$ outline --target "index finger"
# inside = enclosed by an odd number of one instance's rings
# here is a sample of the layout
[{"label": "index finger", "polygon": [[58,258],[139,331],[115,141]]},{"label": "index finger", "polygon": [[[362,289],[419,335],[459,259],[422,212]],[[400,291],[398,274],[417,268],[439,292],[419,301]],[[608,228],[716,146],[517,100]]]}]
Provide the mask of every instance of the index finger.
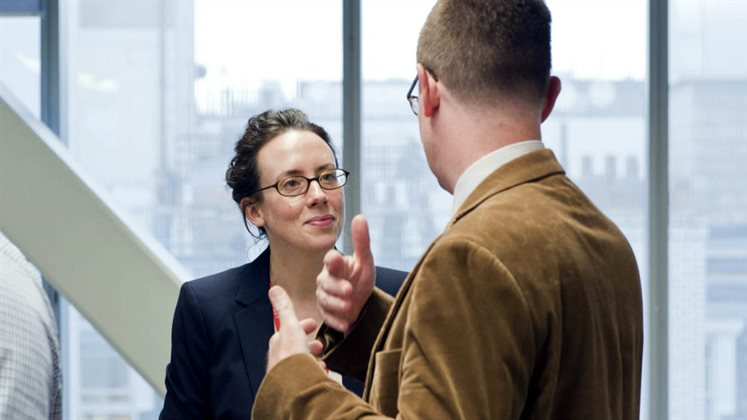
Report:
[{"label": "index finger", "polygon": [[321,298],[319,291],[337,296],[347,296],[352,290],[349,273],[350,269],[346,257],[340,254],[336,251],[332,250],[325,255],[324,263],[325,265],[322,271],[317,277],[317,299]]},{"label": "index finger", "polygon": [[279,286],[272,286],[269,291],[269,297],[273,307],[279,318],[281,327],[289,325],[297,325],[299,321],[298,320],[291,300],[283,288]]},{"label": "index finger", "polygon": [[373,257],[370,248],[370,239],[368,225],[366,218],[361,215],[356,215],[351,222],[351,232],[354,251],[354,255],[361,260],[371,260]]},{"label": "index finger", "polygon": [[342,254],[335,250],[329,250],[324,258],[324,270],[332,277],[337,279],[348,278],[352,270]]}]

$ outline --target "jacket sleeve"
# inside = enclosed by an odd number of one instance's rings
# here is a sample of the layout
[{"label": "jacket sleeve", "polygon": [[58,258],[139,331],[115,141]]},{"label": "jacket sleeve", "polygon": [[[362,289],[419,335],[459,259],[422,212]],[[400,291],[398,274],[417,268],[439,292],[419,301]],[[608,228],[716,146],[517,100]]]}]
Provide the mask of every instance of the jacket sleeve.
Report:
[{"label": "jacket sleeve", "polygon": [[172,327],[172,338],[171,359],[166,370],[166,378],[165,382],[167,391],[159,419],[163,420],[174,419],[199,419],[210,418],[209,387],[208,368],[209,342],[204,321],[201,314],[198,301],[189,283],[185,283],[181,288],[174,315]]},{"label": "jacket sleeve", "polygon": [[[458,419],[489,418],[519,418],[526,399],[535,353],[534,333],[527,301],[513,276],[497,258],[486,249],[468,241],[443,241],[431,250],[413,279],[410,301],[405,313],[397,314],[394,328],[403,328],[401,348],[389,348],[375,355],[374,381],[371,392],[371,405],[344,390],[326,377],[320,369],[313,369],[315,360],[307,355],[295,355],[281,362],[270,371],[261,386],[254,407],[255,419],[272,414],[285,418],[371,419],[386,418],[373,407],[379,407],[401,419],[443,418]],[[309,375],[296,375],[301,370]]]},{"label": "jacket sleeve", "polygon": [[341,333],[330,328],[323,324],[317,336],[324,345],[323,359],[329,368],[342,374],[361,381],[365,380],[370,354],[381,327],[393,302],[393,298],[376,287],[352,330],[346,337]]},{"label": "jacket sleeve", "polygon": [[345,335],[323,324],[316,337],[324,344],[324,351],[321,357],[330,368],[344,375],[362,382],[365,380],[370,352],[392,304],[397,293],[408,274],[407,272],[376,266],[376,285],[359,318],[353,326],[351,332]]}]

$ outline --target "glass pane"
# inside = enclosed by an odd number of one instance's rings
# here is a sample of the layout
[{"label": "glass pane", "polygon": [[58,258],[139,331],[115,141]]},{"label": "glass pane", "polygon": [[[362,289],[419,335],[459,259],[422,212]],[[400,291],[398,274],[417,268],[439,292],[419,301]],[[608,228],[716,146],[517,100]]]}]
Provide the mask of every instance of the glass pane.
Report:
[{"label": "glass pane", "polygon": [[747,36],[747,2],[710,1],[670,1],[670,30],[669,163],[670,184],[669,283],[669,412],[671,418],[747,419],[747,165],[747,124],[744,119],[747,105],[747,55],[743,54],[743,41]]},{"label": "glass pane", "polygon": [[[164,153],[174,146],[172,140],[190,132],[192,117],[192,80],[189,74],[192,67],[192,5],[184,2],[78,1],[60,2],[61,28],[61,47],[65,52],[63,90],[67,95],[63,99],[68,118],[67,145],[76,161],[113,199],[115,207],[125,210],[140,229],[151,229],[160,216],[154,207],[169,194],[158,195],[160,188],[167,189],[169,172],[164,166],[171,156]],[[62,305],[62,337],[65,371],[65,418],[87,419],[155,418],[161,406],[160,399],[152,389],[71,305]],[[183,126],[176,126],[176,116]]]},{"label": "glass pane", "polygon": [[[563,88],[553,114],[542,127],[544,144],[555,152],[568,174],[623,231],[633,247],[646,291],[646,210],[644,202],[647,182],[646,169],[647,156],[645,107],[646,19],[646,1],[621,0],[601,2],[586,0],[547,1],[553,16],[553,72],[562,79]],[[419,30],[435,1],[402,2],[377,0],[363,2],[363,74],[364,78],[363,119],[363,210],[370,219],[373,251],[380,264],[409,270],[431,241],[443,228],[450,217],[452,197],[438,186],[426,163],[420,142],[417,122],[404,97],[415,75],[415,52]],[[647,385],[644,371],[642,413],[647,411]]]},{"label": "glass pane", "polygon": [[[260,250],[243,227],[241,215],[224,183],[224,173],[249,116],[270,108],[299,107],[327,129],[341,152],[341,6],[340,2],[267,1],[186,1],[136,2],[128,0],[61,1],[67,64],[68,145],[74,157],[139,228],[150,231],[196,278],[242,264]],[[163,404],[153,391],[72,307],[67,307],[63,343],[66,347],[69,391],[65,418],[154,418]]]},{"label": "glass pane", "polygon": [[64,389],[63,418],[96,420],[103,419],[156,419],[161,408],[162,400],[136,371],[130,367],[127,363],[74,307],[62,298],[61,303],[61,342],[64,371],[63,383]]},{"label": "glass pane", "polygon": [[[647,324],[649,303],[647,294],[648,286],[647,219],[645,194],[648,182],[646,166],[648,161],[646,135],[646,64],[647,2],[643,0],[619,0],[600,2],[585,0],[562,1],[550,0],[548,5],[553,15],[553,70],[562,80],[562,90],[552,115],[543,126],[543,140],[557,155],[569,176],[621,229],[630,243],[636,256],[642,283],[644,310],[644,335],[648,334]],[[641,391],[641,417],[648,418],[648,357],[644,348],[643,373]],[[648,341],[645,335],[644,347]]]},{"label": "glass pane", "polygon": [[0,18],[0,81],[35,117],[40,118],[41,113],[40,98],[41,84],[40,73],[41,65],[40,46],[40,17],[24,17],[6,16]]},{"label": "glass pane", "polygon": [[424,21],[434,4],[435,0],[421,0],[404,2],[393,0],[362,1],[362,71],[363,75],[362,122],[362,209],[369,221],[372,251],[378,264],[409,271],[435,237],[442,231],[449,219],[452,205],[451,195],[441,189],[428,167],[420,140],[417,120],[405,97],[416,73],[416,48],[418,35]]},{"label": "glass pane", "polygon": [[301,0],[266,1],[200,0],[195,3],[195,79],[194,83],[196,118],[191,137],[181,142],[183,160],[175,164],[184,175],[181,186],[185,200],[183,210],[189,218],[180,223],[184,231],[171,250],[197,276],[213,273],[247,261],[247,246],[251,257],[259,252],[264,244],[257,246],[244,230],[240,213],[226,188],[223,179],[235,143],[243,133],[248,117],[265,110],[296,107],[307,113],[311,120],[323,126],[332,138],[342,162],[342,75],[341,2],[309,2]]},{"label": "glass pane", "polygon": [[[546,145],[554,150],[569,176],[592,200],[595,204],[619,226],[631,244],[637,260],[642,283],[644,310],[644,347],[648,341],[648,290],[647,213],[646,204],[648,148],[646,138],[646,110],[647,2],[643,0],[618,0],[601,2],[586,0],[549,0],[548,4],[553,16],[553,72],[561,78],[562,90],[552,115],[543,125],[543,139]],[[643,372],[641,391],[641,417],[648,418],[648,357],[644,348]]]}]

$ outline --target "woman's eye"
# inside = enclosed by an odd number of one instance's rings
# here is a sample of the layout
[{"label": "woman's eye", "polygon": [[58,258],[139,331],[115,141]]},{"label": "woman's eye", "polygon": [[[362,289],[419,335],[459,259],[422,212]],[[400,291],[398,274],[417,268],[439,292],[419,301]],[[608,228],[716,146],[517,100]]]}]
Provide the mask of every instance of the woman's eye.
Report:
[{"label": "woman's eye", "polygon": [[288,179],[282,183],[282,187],[285,188],[295,188],[299,186],[300,184],[300,182],[298,180],[294,179]]}]

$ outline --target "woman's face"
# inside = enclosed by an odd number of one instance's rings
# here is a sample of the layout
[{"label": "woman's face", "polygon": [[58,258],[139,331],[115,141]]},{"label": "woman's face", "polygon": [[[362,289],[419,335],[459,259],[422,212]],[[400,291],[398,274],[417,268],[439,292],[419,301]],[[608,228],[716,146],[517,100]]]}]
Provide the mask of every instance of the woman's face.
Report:
[{"label": "woman's face", "polygon": [[[271,247],[275,252],[284,249],[298,249],[319,252],[325,252],[333,247],[341,230],[344,220],[344,198],[343,189],[323,190],[317,181],[312,181],[307,192],[299,196],[289,197],[280,195],[274,187],[261,192],[262,200],[247,207],[245,211],[247,218],[257,226],[265,228]],[[309,178],[318,176],[322,171],[336,168],[335,161],[332,151],[322,138],[310,131],[290,130],[272,139],[261,148],[257,156],[257,165],[261,187],[273,185],[286,176],[299,175]]]}]

